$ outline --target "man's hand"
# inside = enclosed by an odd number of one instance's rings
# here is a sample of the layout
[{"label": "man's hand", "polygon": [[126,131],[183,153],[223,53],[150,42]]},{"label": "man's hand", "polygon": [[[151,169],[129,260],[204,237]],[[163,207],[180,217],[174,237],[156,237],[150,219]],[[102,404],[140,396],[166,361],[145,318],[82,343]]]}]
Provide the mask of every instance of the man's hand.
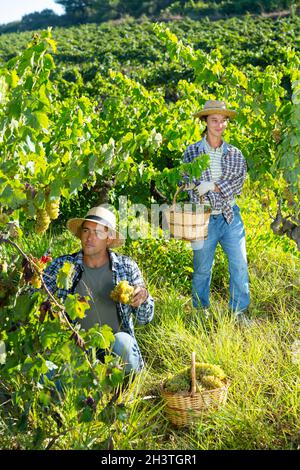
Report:
[{"label": "man's hand", "polygon": [[148,293],[147,289],[143,286],[135,286],[133,293],[133,295],[131,305],[133,307],[138,307],[147,299],[149,294]]},{"label": "man's hand", "polygon": [[198,195],[200,197],[207,193],[209,191],[214,191],[215,189],[215,183],[211,181],[205,182],[207,181],[205,181],[196,186],[194,190]]}]

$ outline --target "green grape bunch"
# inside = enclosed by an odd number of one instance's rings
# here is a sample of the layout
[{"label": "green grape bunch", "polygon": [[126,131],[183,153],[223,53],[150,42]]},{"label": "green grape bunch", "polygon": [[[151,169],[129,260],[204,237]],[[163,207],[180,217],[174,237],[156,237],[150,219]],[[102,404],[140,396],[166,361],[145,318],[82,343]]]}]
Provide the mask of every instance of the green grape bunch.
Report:
[{"label": "green grape bunch", "polygon": [[55,198],[57,199],[49,200],[47,201],[46,206],[46,211],[50,219],[53,220],[57,219],[59,215],[59,212],[60,198]]},{"label": "green grape bunch", "polygon": [[110,295],[112,299],[116,302],[119,302],[123,304],[130,304],[132,301],[133,296],[134,288],[133,286],[129,285],[128,281],[124,280],[118,283],[112,291]]},{"label": "green grape bunch", "polygon": [[[206,390],[211,390],[221,388],[225,386],[227,382],[225,373],[219,365],[207,363],[196,363],[195,367],[196,375],[196,390],[199,392]],[[191,372],[190,367],[186,367],[180,371],[176,374],[170,375],[167,379],[164,386],[165,390],[171,392],[189,392],[191,388]]]},{"label": "green grape bunch", "polygon": [[38,234],[42,234],[47,231],[48,228],[50,224],[51,220],[46,210],[44,209],[37,209],[37,214],[36,212],[37,218],[35,228],[36,233]]}]

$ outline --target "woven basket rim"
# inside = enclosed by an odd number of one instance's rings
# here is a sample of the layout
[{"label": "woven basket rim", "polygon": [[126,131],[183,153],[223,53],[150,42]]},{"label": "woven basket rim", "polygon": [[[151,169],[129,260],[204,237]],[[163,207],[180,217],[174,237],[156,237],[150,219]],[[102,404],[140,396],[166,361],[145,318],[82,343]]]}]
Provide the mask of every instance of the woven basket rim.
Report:
[{"label": "woven basket rim", "polygon": [[[177,206],[179,203],[174,204],[176,205],[172,204],[166,209],[165,208],[165,212],[177,212],[182,214],[182,211],[175,210],[179,208]],[[209,214],[213,211],[212,210],[209,206],[203,204],[197,203],[192,203],[190,204],[199,205],[203,205],[204,207],[204,214]],[[197,214],[195,211],[189,210],[185,210],[184,214]],[[187,203],[185,204],[189,204],[191,203]],[[200,214],[201,216],[201,213]]]},{"label": "woven basket rim", "polygon": [[191,392],[181,391],[174,392],[165,390],[164,387],[164,381],[161,385],[161,394],[166,396],[191,397],[195,397],[200,396],[207,393],[207,392],[211,393],[223,390],[228,388],[230,384],[230,383],[227,379],[223,385],[224,386],[213,389],[209,389],[201,391],[197,391],[193,396]]}]

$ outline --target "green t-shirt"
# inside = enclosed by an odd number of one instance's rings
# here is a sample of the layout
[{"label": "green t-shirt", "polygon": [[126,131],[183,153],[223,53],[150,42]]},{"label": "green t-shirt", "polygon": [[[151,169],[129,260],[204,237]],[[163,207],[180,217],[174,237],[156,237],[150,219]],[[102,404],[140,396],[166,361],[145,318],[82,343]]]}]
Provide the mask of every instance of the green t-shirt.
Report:
[{"label": "green t-shirt", "polygon": [[115,302],[110,298],[110,294],[114,287],[112,280],[112,272],[109,265],[109,261],[99,268],[91,268],[85,265],[81,278],[76,287],[75,292],[82,296],[89,296],[90,309],[86,310],[86,314],[85,318],[78,321],[81,325],[83,329],[87,330],[97,323],[101,325],[107,324],[111,327],[114,333],[120,331],[120,320],[117,311]]}]

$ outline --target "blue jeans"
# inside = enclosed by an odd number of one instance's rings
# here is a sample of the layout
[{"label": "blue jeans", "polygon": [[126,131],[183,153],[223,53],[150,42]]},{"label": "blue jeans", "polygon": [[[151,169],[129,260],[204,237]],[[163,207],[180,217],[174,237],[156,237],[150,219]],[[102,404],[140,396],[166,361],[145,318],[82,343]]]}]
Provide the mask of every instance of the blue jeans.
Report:
[{"label": "blue jeans", "polygon": [[119,332],[115,334],[115,341],[113,345],[112,352],[117,355],[120,356],[125,364],[125,373],[127,374],[133,371],[140,371],[140,359],[137,345],[136,341],[132,336],[125,332]]},{"label": "blue jeans", "polygon": [[236,313],[246,310],[250,302],[248,273],[246,252],[245,233],[243,222],[240,215],[240,209],[236,204],[233,208],[234,215],[234,219],[231,224],[227,224],[223,215],[211,215],[208,228],[208,238],[205,240],[202,248],[194,250],[193,263],[194,269],[192,283],[192,290],[193,306],[197,308],[202,307],[210,307],[209,297],[213,263],[216,247],[219,242],[227,256],[228,260],[230,279],[230,293],[229,308]]}]

